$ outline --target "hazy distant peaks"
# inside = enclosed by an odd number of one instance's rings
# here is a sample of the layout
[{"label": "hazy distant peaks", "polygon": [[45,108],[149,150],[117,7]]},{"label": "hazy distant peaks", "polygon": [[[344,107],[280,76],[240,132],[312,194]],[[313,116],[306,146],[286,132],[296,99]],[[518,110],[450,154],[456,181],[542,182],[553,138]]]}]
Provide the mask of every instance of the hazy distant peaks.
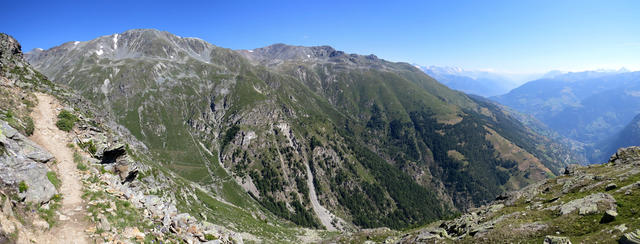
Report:
[{"label": "hazy distant peaks", "polygon": [[626,73],[632,72],[624,67],[617,70],[611,69],[601,69],[586,71],[575,72],[571,72],[556,70],[550,71],[544,74],[540,79],[556,79],[566,81],[573,81],[578,80],[599,78],[605,76]]}]

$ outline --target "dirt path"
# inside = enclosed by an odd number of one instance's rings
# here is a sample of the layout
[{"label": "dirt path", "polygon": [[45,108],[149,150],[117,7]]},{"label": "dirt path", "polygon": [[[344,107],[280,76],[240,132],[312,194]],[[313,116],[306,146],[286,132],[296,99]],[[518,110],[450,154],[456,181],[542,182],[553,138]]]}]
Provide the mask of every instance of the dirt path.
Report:
[{"label": "dirt path", "polygon": [[57,120],[58,108],[61,107],[57,100],[51,96],[40,93],[36,93],[38,104],[34,109],[31,115],[34,121],[35,127],[34,133],[30,138],[54,155],[58,163],[54,167],[62,183],[59,190],[63,198],[61,206],[59,210],[59,221],[49,232],[36,238],[37,243],[88,243],[86,235],[84,231],[89,226],[86,219],[86,212],[82,197],[82,183],[80,180],[81,176],[73,160],[73,151],[66,145],[72,141],[70,135],[58,129],[55,124]]}]

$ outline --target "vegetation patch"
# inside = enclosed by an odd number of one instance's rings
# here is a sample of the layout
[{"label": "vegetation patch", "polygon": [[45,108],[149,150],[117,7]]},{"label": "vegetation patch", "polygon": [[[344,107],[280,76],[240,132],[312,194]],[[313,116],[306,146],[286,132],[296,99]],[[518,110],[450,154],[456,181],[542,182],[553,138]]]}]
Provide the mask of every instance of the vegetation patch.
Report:
[{"label": "vegetation patch", "polygon": [[234,125],[226,131],[224,136],[220,147],[220,151],[224,151],[224,149],[231,141],[235,137],[237,133],[240,129],[237,125]]},{"label": "vegetation patch", "polygon": [[84,162],[83,164],[82,156],[76,151],[74,151],[73,159],[76,164],[78,170],[85,171],[89,168],[87,166]]},{"label": "vegetation patch", "polygon": [[54,226],[57,222],[57,216],[56,211],[60,208],[61,204],[62,197],[58,194],[54,195],[50,202],[49,202],[47,207],[40,207],[38,210],[38,215],[48,223],[50,228]]},{"label": "vegetation patch", "polygon": [[29,187],[28,186],[24,181],[21,181],[18,186],[19,192],[22,193],[27,191]]},{"label": "vegetation patch", "polygon": [[60,180],[57,176],[57,175],[54,171],[50,171],[46,173],[48,180],[58,189],[59,189],[61,185],[61,181]]},{"label": "vegetation patch", "polygon": [[73,127],[78,120],[78,118],[70,112],[66,110],[62,110],[58,115],[58,121],[56,122],[56,126],[61,130],[67,132],[72,131]]},{"label": "vegetation patch", "polygon": [[[97,153],[97,148],[93,140],[89,140],[88,142],[79,142],[79,146],[83,149],[87,150],[91,155],[95,155],[96,151]],[[126,151],[129,152],[129,150]],[[127,147],[128,149],[128,144]]]}]

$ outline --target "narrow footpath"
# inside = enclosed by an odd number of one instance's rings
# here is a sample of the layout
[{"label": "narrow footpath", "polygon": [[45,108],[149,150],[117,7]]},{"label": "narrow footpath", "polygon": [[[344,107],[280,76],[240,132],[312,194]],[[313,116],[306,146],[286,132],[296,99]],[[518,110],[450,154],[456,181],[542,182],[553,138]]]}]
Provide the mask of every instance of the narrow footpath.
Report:
[{"label": "narrow footpath", "polygon": [[37,243],[88,243],[88,239],[84,230],[89,227],[86,217],[85,205],[82,199],[82,189],[81,174],[73,160],[73,150],[67,146],[72,140],[71,136],[67,133],[58,129],[55,124],[57,120],[58,110],[61,106],[55,98],[49,95],[40,93],[36,93],[38,104],[34,109],[31,115],[34,121],[35,129],[33,135],[29,138],[37,143],[53,154],[57,163],[53,167],[62,183],[59,191],[63,198],[58,213],[58,222],[53,228],[43,235],[35,237]]}]

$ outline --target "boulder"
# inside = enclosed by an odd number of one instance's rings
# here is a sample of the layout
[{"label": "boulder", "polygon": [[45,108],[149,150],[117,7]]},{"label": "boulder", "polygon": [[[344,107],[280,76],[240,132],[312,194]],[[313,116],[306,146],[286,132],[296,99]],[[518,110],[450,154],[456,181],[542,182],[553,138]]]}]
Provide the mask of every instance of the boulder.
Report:
[{"label": "boulder", "polygon": [[8,235],[4,230],[4,229],[0,223],[0,243],[11,243],[11,241],[8,236]]},{"label": "boulder", "polygon": [[608,223],[614,221],[618,214],[615,210],[607,210],[603,216],[600,222],[601,223]]},{"label": "boulder", "polygon": [[0,145],[4,148],[0,156],[0,184],[9,186],[14,188],[20,198],[27,202],[38,203],[43,203],[49,201],[57,192],[56,188],[49,180],[47,176],[48,169],[43,163],[50,161],[53,158],[50,153],[46,151],[30,140],[9,126],[7,122],[0,120]]},{"label": "boulder", "polygon": [[568,237],[564,237],[554,236],[547,235],[544,240],[543,243],[544,244],[571,244],[571,242],[569,238]]},{"label": "boulder", "polygon": [[624,234],[619,241],[620,244],[640,244],[640,230],[636,230],[636,231]]},{"label": "boulder", "polygon": [[6,151],[14,151],[27,158],[40,163],[44,163],[49,162],[54,156],[34,142],[30,140],[26,137],[13,128],[5,121],[0,121],[0,138],[4,138],[4,140],[10,140],[13,142],[9,143],[10,142],[3,143]]},{"label": "boulder", "polygon": [[634,146],[631,147],[623,148],[618,149],[616,153],[615,153],[610,157],[609,162],[610,163],[614,164],[614,165],[627,163],[640,160],[640,147]]},{"label": "boulder", "polygon": [[103,149],[102,153],[98,154],[101,160],[101,164],[109,164],[116,163],[118,159],[126,154],[125,144],[117,144],[110,147]]},{"label": "boulder", "polygon": [[128,176],[129,172],[129,165],[124,162],[121,161],[117,163],[114,168],[115,173],[119,175],[121,179],[122,180],[123,180]]},{"label": "boulder", "polygon": [[128,239],[134,239],[134,238],[138,241],[143,241],[146,235],[142,232],[136,227],[126,227],[123,233],[123,236]]},{"label": "boulder", "polygon": [[580,215],[584,215],[593,214],[598,212],[598,207],[596,203],[587,203],[583,206],[580,206],[579,209],[579,213]]},{"label": "boulder", "polygon": [[578,209],[580,214],[588,214],[593,213],[599,211],[598,208],[599,205],[604,206],[606,210],[616,210],[616,200],[610,194],[602,193],[594,193],[594,194],[587,196],[583,198],[573,200],[561,206],[560,209],[562,215],[566,215]]},{"label": "boulder", "polygon": [[615,183],[611,183],[609,184],[605,187],[605,191],[609,191],[617,188],[617,185]]},{"label": "boulder", "polygon": [[570,164],[566,166],[564,171],[563,174],[567,175],[571,175],[575,173],[577,169],[581,167],[580,165],[576,164]]},{"label": "boulder", "polygon": [[109,231],[111,230],[111,226],[108,220],[103,214],[99,214],[98,216],[99,222],[99,228],[104,231]]}]

